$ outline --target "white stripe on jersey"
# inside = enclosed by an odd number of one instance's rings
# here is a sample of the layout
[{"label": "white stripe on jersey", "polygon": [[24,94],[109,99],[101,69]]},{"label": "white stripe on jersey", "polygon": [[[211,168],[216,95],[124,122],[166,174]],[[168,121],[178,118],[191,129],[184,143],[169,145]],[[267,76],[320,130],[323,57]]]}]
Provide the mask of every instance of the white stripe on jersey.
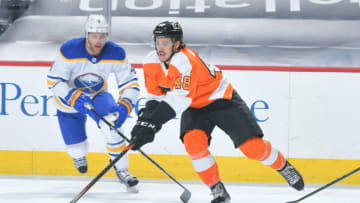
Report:
[{"label": "white stripe on jersey", "polygon": [[212,94],[209,98],[209,100],[217,99],[219,98],[223,98],[226,90],[229,85],[229,81],[225,77],[224,75],[223,78],[221,81],[220,85],[218,87]]}]

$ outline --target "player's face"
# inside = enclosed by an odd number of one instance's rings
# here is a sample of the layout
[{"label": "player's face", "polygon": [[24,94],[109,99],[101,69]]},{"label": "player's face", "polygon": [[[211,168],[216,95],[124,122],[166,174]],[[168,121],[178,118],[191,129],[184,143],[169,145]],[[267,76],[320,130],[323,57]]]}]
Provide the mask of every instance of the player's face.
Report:
[{"label": "player's face", "polygon": [[88,39],[88,44],[87,49],[91,55],[96,56],[98,56],[103,48],[106,42],[107,38],[107,37],[106,33],[89,33],[88,36],[87,41]]},{"label": "player's face", "polygon": [[172,38],[164,37],[156,37],[156,46],[157,52],[161,61],[167,63],[169,63],[170,59],[170,55],[171,56],[173,52],[175,52],[179,42],[177,41],[175,45],[176,46],[172,46],[174,45],[171,39]]}]

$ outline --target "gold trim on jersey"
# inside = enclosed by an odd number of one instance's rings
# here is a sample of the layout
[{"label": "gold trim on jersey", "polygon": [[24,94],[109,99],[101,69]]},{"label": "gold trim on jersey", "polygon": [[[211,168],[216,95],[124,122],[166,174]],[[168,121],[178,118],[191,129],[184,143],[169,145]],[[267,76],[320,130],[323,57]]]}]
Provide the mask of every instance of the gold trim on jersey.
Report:
[{"label": "gold trim on jersey", "polygon": [[47,85],[53,87],[57,82],[56,81],[48,80],[47,81]]},{"label": "gold trim on jersey", "polygon": [[54,98],[57,104],[63,108],[67,109],[68,110],[75,110],[75,109],[64,105],[59,98],[55,95],[53,95]]},{"label": "gold trim on jersey", "polygon": [[118,101],[118,103],[122,104],[126,107],[128,111],[128,115],[130,114],[133,108],[133,106],[129,100],[125,98],[120,98]]},{"label": "gold trim on jersey", "polygon": [[[125,58],[121,60],[111,59],[103,59],[98,62],[99,63],[124,63],[126,61],[127,57],[123,57]],[[67,58],[62,54],[61,49],[59,52],[61,56],[64,60],[69,62],[82,61],[89,61],[89,59],[87,58],[77,58],[71,59]]]},{"label": "gold trim on jersey", "polygon": [[88,61],[88,58],[79,58],[69,59],[67,58],[62,54],[61,50],[59,52],[61,56],[64,60],[69,62],[80,61]]},{"label": "gold trim on jersey", "polygon": [[103,62],[108,63],[124,63],[126,61],[127,57],[123,57],[125,58],[121,60],[116,60],[104,59],[100,60],[99,63]]},{"label": "gold trim on jersey", "polygon": [[74,90],[70,97],[67,101],[67,105],[68,104],[73,107],[74,107],[76,102],[81,95],[82,95],[82,91],[78,89],[77,89],[75,90]]},{"label": "gold trim on jersey", "polygon": [[127,146],[128,145],[124,144],[118,147],[115,147],[115,148],[107,146],[108,147],[106,147],[108,151],[113,152],[120,152],[124,150]]},{"label": "gold trim on jersey", "polygon": [[121,95],[125,90],[126,89],[132,86],[135,86],[140,88],[140,86],[138,82],[134,82],[132,83],[131,83],[123,88],[119,91],[119,95]]}]

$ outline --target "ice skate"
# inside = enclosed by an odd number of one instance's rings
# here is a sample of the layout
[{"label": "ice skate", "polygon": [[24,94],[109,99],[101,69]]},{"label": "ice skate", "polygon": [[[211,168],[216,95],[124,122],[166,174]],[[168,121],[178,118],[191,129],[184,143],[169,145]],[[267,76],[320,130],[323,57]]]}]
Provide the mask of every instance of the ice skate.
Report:
[{"label": "ice skate", "polygon": [[77,158],[73,158],[74,164],[78,171],[83,174],[87,172],[88,166],[87,160],[85,156],[83,157],[75,159]]},{"label": "ice skate", "polygon": [[302,177],[300,173],[287,161],[284,167],[284,168],[278,171],[287,181],[290,186],[297,190],[303,190],[304,186],[304,182]]},{"label": "ice skate", "polygon": [[210,202],[213,203],[230,203],[230,196],[226,190],[222,182],[220,180],[219,182],[212,186],[211,187],[211,193],[214,197],[214,199]]},{"label": "ice skate", "polygon": [[130,173],[127,169],[123,170],[117,170],[114,166],[116,174],[120,182],[121,183],[125,185],[128,192],[133,193],[138,193],[139,191],[137,187],[136,186],[138,183],[139,182],[137,178],[131,174]]}]

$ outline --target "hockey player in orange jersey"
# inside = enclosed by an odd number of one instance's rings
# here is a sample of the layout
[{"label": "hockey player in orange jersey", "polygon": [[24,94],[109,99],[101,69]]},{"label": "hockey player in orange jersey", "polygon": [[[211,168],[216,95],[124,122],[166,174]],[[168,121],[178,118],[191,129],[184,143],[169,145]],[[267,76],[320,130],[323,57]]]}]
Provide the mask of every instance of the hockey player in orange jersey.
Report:
[{"label": "hockey player in orange jersey", "polygon": [[193,167],[204,183],[209,186],[214,197],[211,203],[223,203],[230,202],[230,196],[220,178],[217,164],[208,148],[210,144],[212,131],[216,125],[225,132],[233,141],[235,148],[241,150],[246,157],[257,160],[279,172],[294,189],[301,190],[305,187],[301,174],[284,158],[282,153],[273,147],[269,141],[263,140],[263,133],[247,106],[220,70],[213,66],[205,63],[194,50],[187,48],[183,41],[183,32],[179,23],[166,21],[157,25],[153,31],[155,46],[155,50],[149,53],[143,65],[146,89],[148,94],[145,107],[139,111],[138,120],[131,133],[135,151],[145,144],[153,141],[155,133],[160,130],[162,125],[177,115],[181,115],[180,137],[192,161]]}]

